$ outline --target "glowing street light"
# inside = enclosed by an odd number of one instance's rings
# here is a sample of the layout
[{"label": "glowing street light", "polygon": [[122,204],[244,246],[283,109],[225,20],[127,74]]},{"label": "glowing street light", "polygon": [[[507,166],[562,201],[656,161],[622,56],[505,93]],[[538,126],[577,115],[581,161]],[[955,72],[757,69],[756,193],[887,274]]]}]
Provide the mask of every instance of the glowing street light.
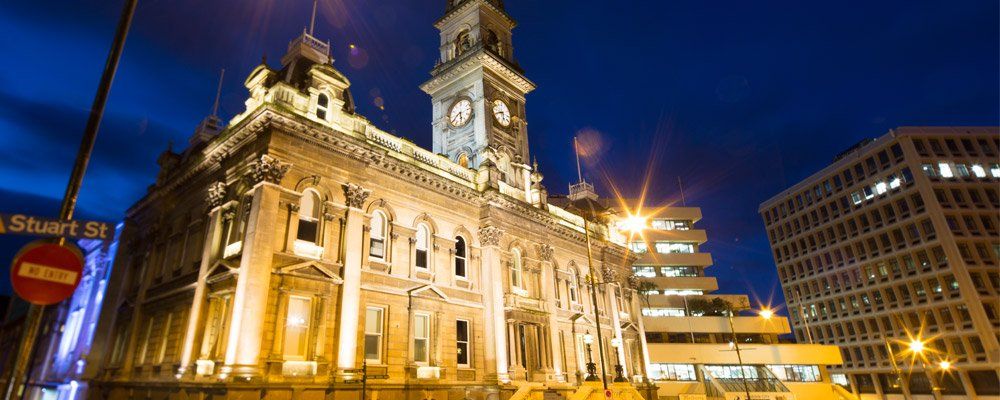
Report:
[{"label": "glowing street light", "polygon": [[647,228],[647,218],[639,215],[630,215],[620,222],[619,228],[624,231],[635,234],[640,233]]},{"label": "glowing street light", "polygon": [[582,337],[586,347],[587,361],[586,365],[588,376],[584,379],[587,381],[596,381],[598,380],[597,376],[596,365],[593,361],[592,356],[591,345],[594,341],[594,337],[588,332]]},{"label": "glowing street light", "polygon": [[946,360],[943,360],[939,361],[938,366],[942,371],[946,371],[951,369],[953,365],[950,361]]},{"label": "glowing street light", "polygon": [[925,349],[925,343],[916,339],[912,339],[908,344],[909,351],[915,354],[922,354]]},{"label": "glowing street light", "polygon": [[765,320],[769,320],[774,316],[774,312],[766,307],[758,312],[759,316]]}]

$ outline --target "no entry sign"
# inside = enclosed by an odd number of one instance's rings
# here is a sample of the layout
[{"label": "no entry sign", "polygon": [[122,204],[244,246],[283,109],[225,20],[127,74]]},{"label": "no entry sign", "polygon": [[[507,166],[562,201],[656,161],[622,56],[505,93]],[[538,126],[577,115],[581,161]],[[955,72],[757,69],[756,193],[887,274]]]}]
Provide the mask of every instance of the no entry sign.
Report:
[{"label": "no entry sign", "polygon": [[11,279],[14,290],[24,300],[37,305],[49,305],[58,303],[72,295],[81,280],[83,268],[83,261],[82,252],[73,245],[61,245],[45,241],[35,241],[22,248],[14,259],[11,269]]}]

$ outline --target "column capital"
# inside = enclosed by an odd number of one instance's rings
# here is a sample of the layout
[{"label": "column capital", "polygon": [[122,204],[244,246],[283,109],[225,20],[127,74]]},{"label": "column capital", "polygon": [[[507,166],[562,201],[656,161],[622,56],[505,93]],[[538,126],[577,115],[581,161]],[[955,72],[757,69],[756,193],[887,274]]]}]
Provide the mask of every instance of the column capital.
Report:
[{"label": "column capital", "polygon": [[225,182],[221,181],[217,181],[210,184],[207,189],[206,202],[207,200],[209,211],[222,205],[226,195],[226,190],[227,188]]},{"label": "column capital", "polygon": [[346,183],[343,187],[346,199],[346,205],[351,208],[361,209],[371,192],[371,190],[365,189],[359,185],[351,183]]},{"label": "column capital", "polygon": [[255,161],[247,175],[252,184],[264,182],[279,184],[291,166],[291,164],[283,162],[267,154],[262,154],[259,159]]},{"label": "column capital", "polygon": [[504,234],[504,230],[500,228],[490,225],[486,225],[479,228],[479,236],[480,242],[482,246],[500,246],[500,240]]},{"label": "column capital", "polygon": [[551,261],[554,251],[554,247],[548,244],[542,244],[538,246],[538,250],[539,258],[543,261]]}]

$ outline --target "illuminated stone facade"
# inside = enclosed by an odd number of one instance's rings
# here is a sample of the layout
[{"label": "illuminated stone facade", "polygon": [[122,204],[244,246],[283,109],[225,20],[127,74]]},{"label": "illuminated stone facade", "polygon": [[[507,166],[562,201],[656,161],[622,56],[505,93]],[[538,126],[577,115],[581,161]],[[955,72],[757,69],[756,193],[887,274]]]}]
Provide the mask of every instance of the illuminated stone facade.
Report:
[{"label": "illuminated stone facade", "polygon": [[[434,95],[435,147],[451,138],[465,145],[437,154],[382,131],[354,112],[349,80],[332,66],[328,45],[305,33],[291,43],[277,70],[262,63],[248,76],[246,108],[223,129],[203,123],[184,152],[162,154],[160,175],[145,197],[128,210],[118,256],[88,370],[91,398],[350,399],[360,396],[359,369],[366,363],[369,375],[387,376],[369,380],[365,389],[380,399],[490,399],[531,381],[569,393],[584,369],[582,334],[596,332],[593,307],[584,277],[589,273],[583,218],[549,203],[538,167],[529,165],[522,96],[532,87],[512,61],[509,36],[513,23],[498,0],[467,0],[450,3],[438,27],[460,18],[456,29],[442,29],[442,59],[423,89]],[[594,267],[618,271],[620,279],[601,286],[597,299],[604,339],[639,343],[638,298],[625,284],[629,260],[621,241],[612,241],[606,224],[592,224]],[[642,378],[644,348],[615,353],[605,345],[609,368],[619,356],[629,378]],[[471,105],[468,115],[441,110],[458,87]],[[474,136],[457,138],[442,123],[457,128],[475,124]],[[493,122],[504,126],[495,134],[479,136]],[[503,32],[503,51],[488,31]],[[505,98],[507,114],[491,106]]]}]

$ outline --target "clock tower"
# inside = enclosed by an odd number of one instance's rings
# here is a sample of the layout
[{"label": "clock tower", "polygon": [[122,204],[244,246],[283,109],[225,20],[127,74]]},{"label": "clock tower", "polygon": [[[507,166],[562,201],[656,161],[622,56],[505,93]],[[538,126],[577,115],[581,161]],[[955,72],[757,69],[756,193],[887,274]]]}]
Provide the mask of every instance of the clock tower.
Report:
[{"label": "clock tower", "polygon": [[520,171],[528,168],[529,156],[525,110],[525,95],[536,87],[525,77],[514,56],[511,35],[516,23],[506,12],[502,0],[446,0],[445,15],[434,24],[440,32],[440,57],[431,73],[432,78],[420,87],[432,97],[433,117],[433,151],[445,155],[454,161],[474,169],[489,161],[508,177],[507,182],[523,188]]}]

